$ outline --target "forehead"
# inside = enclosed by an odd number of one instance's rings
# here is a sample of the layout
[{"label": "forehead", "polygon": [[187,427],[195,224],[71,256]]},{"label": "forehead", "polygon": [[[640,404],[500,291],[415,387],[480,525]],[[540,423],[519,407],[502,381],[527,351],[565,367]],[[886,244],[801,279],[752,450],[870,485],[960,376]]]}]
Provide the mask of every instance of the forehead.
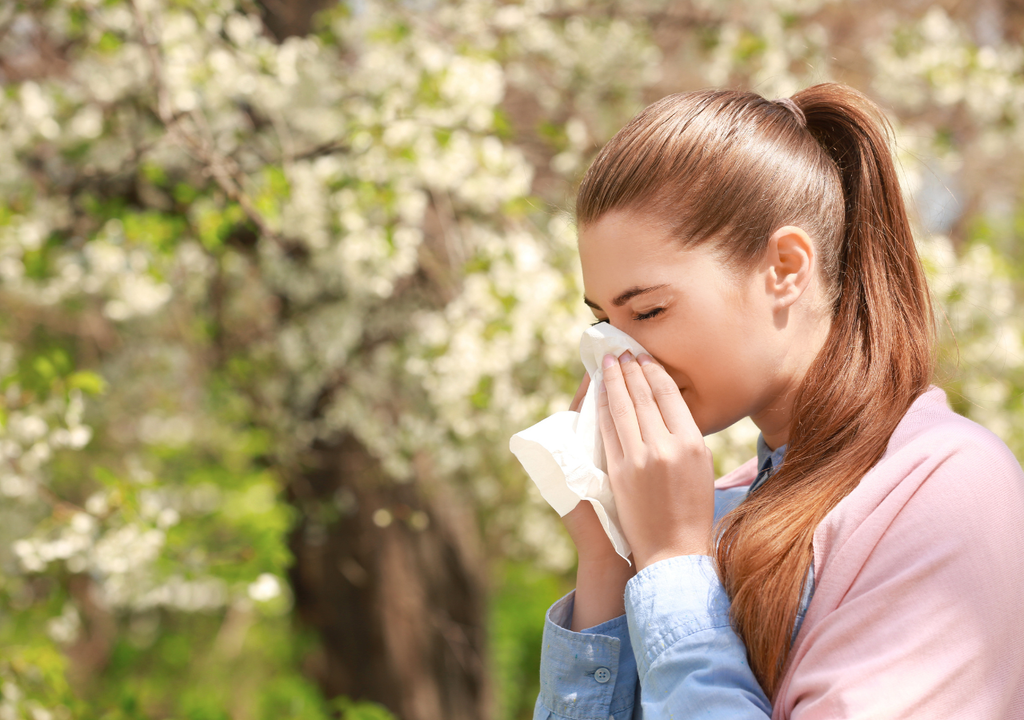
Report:
[{"label": "forehead", "polygon": [[625,212],[612,211],[596,221],[581,228],[579,232],[579,250],[587,298],[599,303],[629,287],[644,285],[670,284],[679,277],[680,266],[693,251],[683,250],[662,225]]}]

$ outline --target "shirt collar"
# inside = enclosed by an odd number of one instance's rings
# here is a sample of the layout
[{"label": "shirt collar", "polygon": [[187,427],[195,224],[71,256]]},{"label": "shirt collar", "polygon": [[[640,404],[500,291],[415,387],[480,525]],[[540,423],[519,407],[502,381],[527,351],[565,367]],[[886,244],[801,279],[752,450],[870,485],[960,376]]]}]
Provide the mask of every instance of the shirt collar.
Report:
[{"label": "shirt collar", "polygon": [[757,441],[757,447],[758,473],[756,478],[749,491],[752,491],[761,485],[769,476],[775,472],[782,463],[787,445],[783,445],[773,451],[766,443],[762,434],[759,434]]},{"label": "shirt collar", "polygon": [[773,468],[777,468],[781,463],[787,446],[783,445],[773,451],[766,443],[763,437],[763,434],[759,434],[757,440],[757,448],[758,470],[763,469],[765,465],[765,460],[771,458]]}]

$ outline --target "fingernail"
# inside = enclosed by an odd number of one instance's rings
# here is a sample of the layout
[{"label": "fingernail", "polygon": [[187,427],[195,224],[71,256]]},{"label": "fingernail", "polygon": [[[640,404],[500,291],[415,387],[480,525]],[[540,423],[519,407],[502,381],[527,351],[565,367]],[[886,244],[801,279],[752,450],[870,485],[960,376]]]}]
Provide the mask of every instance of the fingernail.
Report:
[{"label": "fingernail", "polygon": [[641,353],[637,358],[637,362],[642,366],[653,362],[653,358],[645,353]]},{"label": "fingernail", "polygon": [[619,358],[620,364],[625,364],[632,361],[633,357],[630,352],[626,351]]},{"label": "fingernail", "polygon": [[606,386],[604,382],[603,383],[603,379],[599,386],[598,390],[599,394],[605,394],[606,392]]},{"label": "fingernail", "polygon": [[603,367],[606,368],[612,367],[616,362],[615,356],[610,354],[604,356],[603,361]]}]

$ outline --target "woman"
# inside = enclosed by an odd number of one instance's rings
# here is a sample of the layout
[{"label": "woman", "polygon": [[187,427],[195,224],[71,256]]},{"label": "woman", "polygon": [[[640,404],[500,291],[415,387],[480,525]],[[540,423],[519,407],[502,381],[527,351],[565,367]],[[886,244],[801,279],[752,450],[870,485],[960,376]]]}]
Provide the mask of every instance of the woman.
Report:
[{"label": "woman", "polygon": [[[999,438],[948,409],[943,392],[932,385],[933,319],[927,286],[911,234],[881,115],[866,98],[843,86],[824,83],[774,103],[749,92],[709,91],[667,97],[642,111],[605,146],[585,176],[576,201],[586,301],[597,317],[636,338],[652,355],[605,357],[598,416],[622,530],[634,551],[632,567],[615,554],[588,502],[563,518],[580,555],[576,590],[551,607],[547,617],[535,718],[1024,718],[1024,614],[1018,608],[1024,576],[1024,472]],[[745,417],[759,426],[758,457],[716,483],[703,437]]]}]

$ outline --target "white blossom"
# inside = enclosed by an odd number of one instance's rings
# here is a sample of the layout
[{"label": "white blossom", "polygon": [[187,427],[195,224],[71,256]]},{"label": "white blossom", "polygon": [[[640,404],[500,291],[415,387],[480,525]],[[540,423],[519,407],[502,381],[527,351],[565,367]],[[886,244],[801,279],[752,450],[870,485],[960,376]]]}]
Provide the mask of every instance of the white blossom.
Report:
[{"label": "white blossom", "polygon": [[251,599],[258,602],[265,602],[278,597],[282,594],[282,586],[280,581],[275,575],[268,573],[263,573],[258,576],[256,580],[248,586],[248,594]]}]

